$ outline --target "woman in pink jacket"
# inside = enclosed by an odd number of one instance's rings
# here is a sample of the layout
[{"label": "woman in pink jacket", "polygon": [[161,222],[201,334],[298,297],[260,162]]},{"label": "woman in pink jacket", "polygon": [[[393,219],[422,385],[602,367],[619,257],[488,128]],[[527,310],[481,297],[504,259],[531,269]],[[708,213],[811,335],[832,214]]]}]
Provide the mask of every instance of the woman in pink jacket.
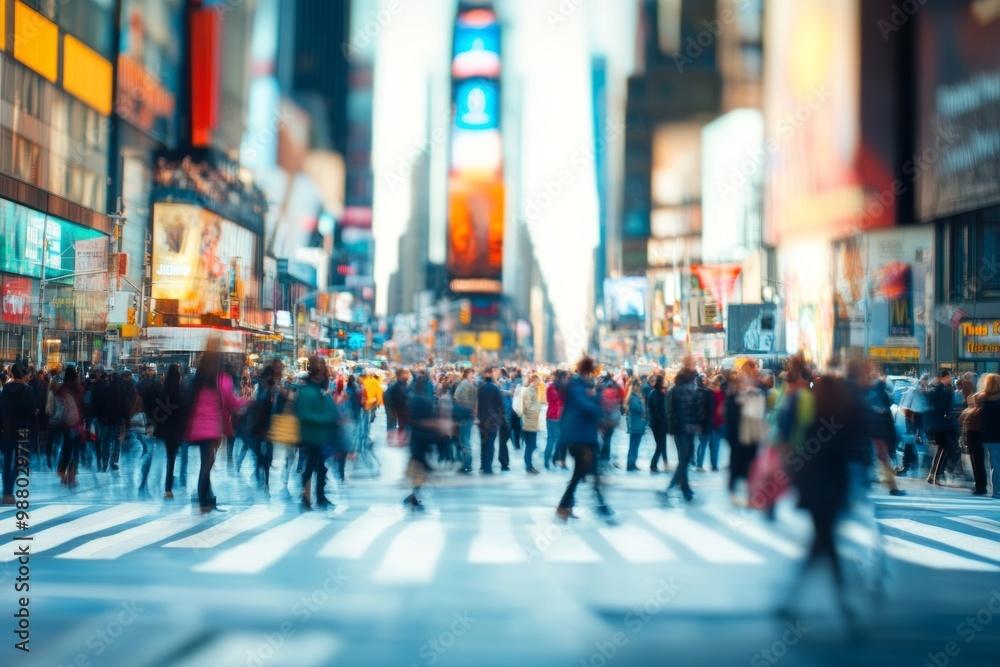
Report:
[{"label": "woman in pink jacket", "polygon": [[202,356],[192,383],[191,394],[193,398],[185,440],[192,445],[198,445],[201,455],[201,463],[198,485],[198,498],[202,513],[217,509],[215,496],[211,493],[210,474],[221,439],[230,435],[232,431],[231,416],[246,406],[246,401],[236,396],[231,376],[221,371],[220,356],[216,347],[210,343],[209,348]]}]

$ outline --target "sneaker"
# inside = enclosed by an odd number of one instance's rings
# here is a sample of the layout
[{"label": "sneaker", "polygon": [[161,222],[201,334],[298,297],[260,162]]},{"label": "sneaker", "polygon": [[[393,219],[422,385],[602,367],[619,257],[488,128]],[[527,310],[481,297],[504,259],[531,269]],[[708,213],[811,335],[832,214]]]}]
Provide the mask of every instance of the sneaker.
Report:
[{"label": "sneaker", "polygon": [[892,496],[905,496],[906,492],[900,489],[890,489],[889,494]]},{"label": "sneaker", "polygon": [[171,499],[174,497],[172,492],[170,491],[166,491],[164,494],[164,498],[167,499]]},{"label": "sneaker", "polygon": [[695,472],[702,473],[706,472],[706,469],[703,467],[697,467],[696,469],[695,467]]},{"label": "sneaker", "polygon": [[626,469],[627,472],[636,472],[641,470],[638,466],[632,465],[633,466],[628,466]]},{"label": "sneaker", "polygon": [[526,470],[527,473],[532,475],[536,475],[540,474],[540,471],[536,469],[532,468]]}]

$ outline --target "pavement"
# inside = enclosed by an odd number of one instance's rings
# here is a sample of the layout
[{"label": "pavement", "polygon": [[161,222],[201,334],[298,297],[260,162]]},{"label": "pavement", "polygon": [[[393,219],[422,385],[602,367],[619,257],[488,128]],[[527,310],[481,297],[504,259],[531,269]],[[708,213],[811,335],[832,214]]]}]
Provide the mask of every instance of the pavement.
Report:
[{"label": "pavement", "polygon": [[[849,623],[838,611],[826,571],[809,578],[786,616],[778,614],[809,545],[810,527],[790,498],[781,502],[774,522],[729,501],[724,471],[691,474],[696,502],[660,504],[653,492],[666,486],[669,476],[615,471],[606,477],[605,495],[616,512],[617,526],[599,518],[585,486],[578,492],[580,518],[561,525],[552,512],[569,476],[564,470],[528,476],[520,457],[512,455],[512,471],[490,477],[440,474],[426,490],[427,511],[416,515],[404,509],[406,451],[386,447],[381,419],[373,431],[381,467],[378,477],[352,470],[347,483],[331,487],[332,508],[304,512],[296,500],[301,486],[295,473],[283,485],[284,450],[278,452],[270,490],[265,493],[251,478],[249,458],[239,472],[220,455],[212,485],[225,511],[202,516],[192,502],[199,454],[192,449],[186,486],[175,486],[175,499],[162,498],[163,448],[155,451],[149,493],[138,492],[137,452],[130,452],[117,473],[80,472],[80,486],[66,490],[42,462],[33,461],[27,530],[19,530],[15,508],[0,509],[0,665],[183,667],[346,665],[556,665],[601,667],[613,665],[996,665],[1000,654],[1000,501],[972,496],[960,481],[946,488],[903,478],[908,495],[895,498],[876,486],[841,524],[839,548],[856,620]],[[30,597],[30,653],[15,649],[19,597]],[[20,591],[15,537],[31,537],[26,592]],[[614,443],[617,456],[628,443],[622,432]],[[653,447],[648,437],[641,458]]]}]

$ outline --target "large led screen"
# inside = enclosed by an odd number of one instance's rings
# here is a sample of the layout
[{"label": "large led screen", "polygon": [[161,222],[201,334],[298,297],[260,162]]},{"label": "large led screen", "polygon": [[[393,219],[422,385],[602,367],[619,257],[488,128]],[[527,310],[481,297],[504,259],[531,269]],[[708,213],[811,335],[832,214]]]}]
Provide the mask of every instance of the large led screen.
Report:
[{"label": "large led screen", "polygon": [[991,3],[966,0],[926,0],[915,18],[919,21],[917,52],[918,56],[919,124],[917,155],[904,168],[904,173],[916,179],[918,216],[925,221],[1000,203],[1000,171],[997,167],[997,157],[1000,152],[1000,22],[1000,12],[990,10]]},{"label": "large led screen", "polygon": [[257,295],[255,271],[258,239],[254,233],[209,211],[187,204],[156,203],[154,207],[153,222],[152,275],[152,295],[154,299],[176,300],[178,314],[190,316],[211,315],[226,316],[231,295]]},{"label": "large led screen", "polygon": [[487,9],[472,9],[459,14],[456,24],[454,38],[454,56],[452,68],[452,75],[454,79],[477,77],[499,78],[501,70],[500,49],[500,27],[493,12]]},{"label": "large led screen", "polygon": [[450,209],[448,259],[448,268],[451,279],[466,279],[500,280],[502,275],[504,223],[504,188],[501,182],[469,182],[453,178],[450,185]]},{"label": "large led screen", "polygon": [[605,315],[613,329],[621,329],[638,330],[643,328],[646,315],[647,278],[643,277],[630,277],[617,279],[604,279]]}]

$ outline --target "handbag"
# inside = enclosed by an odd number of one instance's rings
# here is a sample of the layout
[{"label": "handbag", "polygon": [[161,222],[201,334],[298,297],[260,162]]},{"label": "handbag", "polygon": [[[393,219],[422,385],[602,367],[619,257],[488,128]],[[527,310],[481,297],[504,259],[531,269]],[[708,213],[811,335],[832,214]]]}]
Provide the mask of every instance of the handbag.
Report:
[{"label": "handbag", "polygon": [[275,443],[279,443],[294,446],[298,445],[300,441],[300,424],[297,416],[289,413],[279,413],[272,416],[269,430],[267,436],[268,441]]},{"label": "handbag", "polygon": [[787,489],[789,484],[789,478],[784,470],[782,458],[776,447],[765,447],[752,464],[748,475],[749,498],[748,506],[757,509],[764,509],[773,505]]}]

